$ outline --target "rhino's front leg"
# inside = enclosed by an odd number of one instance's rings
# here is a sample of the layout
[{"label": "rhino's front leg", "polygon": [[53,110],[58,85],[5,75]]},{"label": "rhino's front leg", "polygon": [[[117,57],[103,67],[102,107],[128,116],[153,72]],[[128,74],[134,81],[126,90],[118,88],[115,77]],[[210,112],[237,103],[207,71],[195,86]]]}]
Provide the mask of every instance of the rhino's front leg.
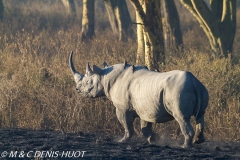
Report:
[{"label": "rhino's front leg", "polygon": [[155,144],[159,139],[159,138],[158,134],[154,133],[152,130],[152,123],[150,122],[145,121],[141,119],[141,129],[144,136],[144,138],[145,136],[150,144]]},{"label": "rhino's front leg", "polygon": [[119,121],[123,126],[125,130],[125,134],[123,138],[118,141],[121,142],[126,142],[130,140],[134,133],[133,123],[134,121],[134,113],[130,111],[122,110],[120,110],[116,108],[116,114]]}]

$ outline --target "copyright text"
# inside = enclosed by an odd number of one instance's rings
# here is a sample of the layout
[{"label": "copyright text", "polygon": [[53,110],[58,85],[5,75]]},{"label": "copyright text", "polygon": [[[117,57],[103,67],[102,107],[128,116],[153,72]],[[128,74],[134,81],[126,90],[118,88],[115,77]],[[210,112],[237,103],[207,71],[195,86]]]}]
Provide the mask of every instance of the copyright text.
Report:
[{"label": "copyright text", "polygon": [[81,158],[85,156],[86,151],[2,151],[0,154],[0,158]]}]

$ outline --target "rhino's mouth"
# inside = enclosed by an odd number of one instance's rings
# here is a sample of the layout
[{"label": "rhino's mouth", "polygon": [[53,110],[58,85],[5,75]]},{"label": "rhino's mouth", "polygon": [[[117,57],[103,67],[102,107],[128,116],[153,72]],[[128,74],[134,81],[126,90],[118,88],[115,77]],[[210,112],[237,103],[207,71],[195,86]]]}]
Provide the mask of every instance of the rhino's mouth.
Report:
[{"label": "rhino's mouth", "polygon": [[93,89],[95,87],[90,87],[85,94],[81,94],[85,97],[93,97],[91,93],[90,93]]},{"label": "rhino's mouth", "polygon": [[88,93],[90,93],[94,87],[90,87],[88,90]]}]

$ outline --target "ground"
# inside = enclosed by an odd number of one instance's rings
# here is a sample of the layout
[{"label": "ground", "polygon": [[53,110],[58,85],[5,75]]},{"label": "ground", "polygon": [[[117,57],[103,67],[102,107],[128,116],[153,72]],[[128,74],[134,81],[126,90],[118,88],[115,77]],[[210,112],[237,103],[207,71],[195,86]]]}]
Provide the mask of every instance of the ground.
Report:
[{"label": "ground", "polygon": [[207,141],[204,143],[199,145],[195,145],[190,149],[183,149],[179,147],[183,140],[166,139],[162,138],[158,145],[151,145],[147,144],[144,138],[134,137],[132,141],[128,143],[120,143],[116,142],[119,137],[115,136],[110,136],[102,134],[67,133],[52,131],[21,129],[0,129],[0,159],[6,156],[6,159],[13,158],[31,159],[35,158],[52,159],[61,159],[65,158],[72,159],[124,159],[197,159],[240,159],[240,142],[219,142]]}]

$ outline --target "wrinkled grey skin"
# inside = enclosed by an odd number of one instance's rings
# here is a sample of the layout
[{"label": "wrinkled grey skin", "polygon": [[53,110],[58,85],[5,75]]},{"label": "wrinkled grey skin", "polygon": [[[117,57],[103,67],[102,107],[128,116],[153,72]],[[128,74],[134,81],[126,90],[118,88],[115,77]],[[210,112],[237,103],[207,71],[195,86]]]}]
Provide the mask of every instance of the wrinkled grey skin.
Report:
[{"label": "wrinkled grey skin", "polygon": [[[205,141],[203,134],[204,126],[204,114],[209,100],[208,92],[204,86],[192,73],[178,70],[162,73],[150,71],[145,67],[141,66],[132,66],[126,63],[109,66],[105,63],[105,68],[100,68],[94,65],[92,71],[88,63],[87,66],[85,75],[78,73],[75,69],[72,60],[72,54],[71,52],[69,59],[70,68],[75,79],[77,92],[86,97],[94,98],[96,97],[105,96],[112,101],[116,109],[116,114],[118,119],[125,129],[125,135],[119,142],[126,142],[130,140],[134,133],[133,122],[136,117],[140,117],[141,121],[141,127],[143,135],[148,139],[149,143],[155,143],[158,139],[158,135],[152,132],[152,123],[162,123],[170,121],[174,119],[179,123],[182,132],[185,138],[184,144],[181,146],[184,148],[188,148],[192,146],[192,143],[201,143]],[[190,121],[191,116],[196,117],[196,130],[195,137]]]}]

